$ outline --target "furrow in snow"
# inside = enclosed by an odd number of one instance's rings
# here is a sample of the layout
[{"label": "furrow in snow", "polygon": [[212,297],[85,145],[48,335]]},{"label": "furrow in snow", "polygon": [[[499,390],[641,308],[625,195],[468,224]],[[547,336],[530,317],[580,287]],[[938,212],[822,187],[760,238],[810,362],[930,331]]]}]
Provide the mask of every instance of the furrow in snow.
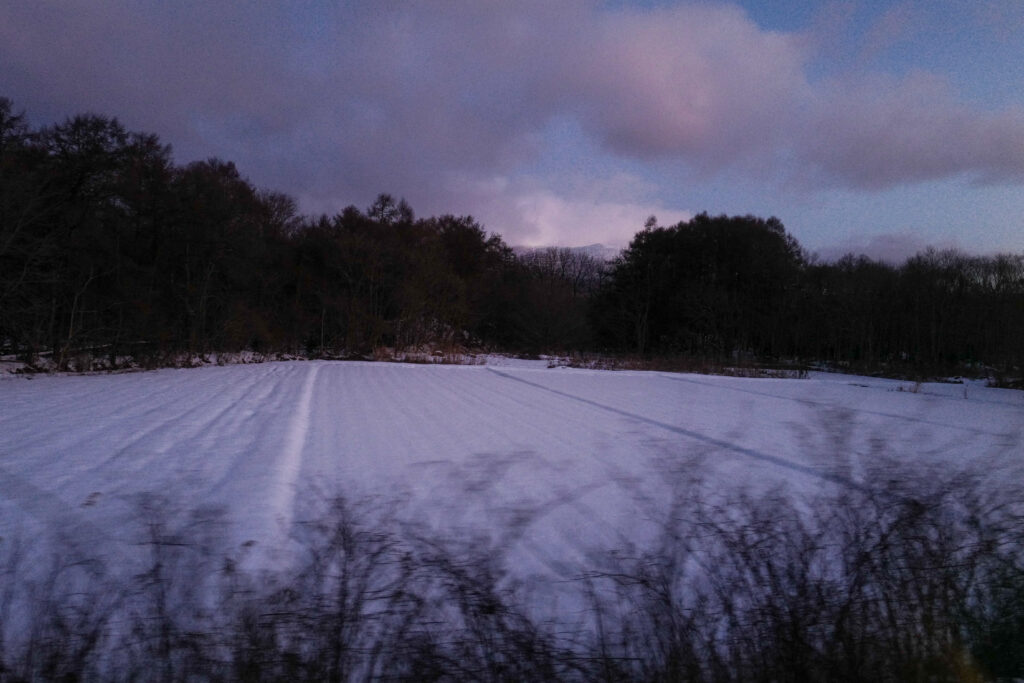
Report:
[{"label": "furrow in snow", "polygon": [[317,376],[322,366],[319,362],[311,362],[298,403],[295,408],[283,446],[277,470],[277,480],[270,504],[270,509],[275,515],[280,526],[286,535],[290,530],[294,512],[294,502],[299,484],[299,474],[302,468],[303,451],[310,432],[313,394]]}]

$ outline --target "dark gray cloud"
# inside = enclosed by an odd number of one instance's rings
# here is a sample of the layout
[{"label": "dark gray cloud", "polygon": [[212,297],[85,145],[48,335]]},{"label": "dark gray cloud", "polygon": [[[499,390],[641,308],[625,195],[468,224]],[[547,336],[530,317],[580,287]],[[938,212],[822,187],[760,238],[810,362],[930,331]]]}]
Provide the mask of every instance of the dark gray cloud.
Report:
[{"label": "dark gray cloud", "polygon": [[[511,173],[529,173],[547,124],[555,117],[572,117],[608,153],[639,159],[679,159],[703,174],[734,166],[766,178],[798,176],[808,183],[872,189],[964,174],[987,182],[1020,182],[1024,177],[1024,110],[986,111],[961,101],[938,75],[913,73],[898,78],[871,76],[816,82],[808,77],[811,60],[807,36],[765,32],[734,6],[686,5],[650,10],[610,9],[582,0],[505,2],[379,2],[350,5],[182,2],[119,2],[73,3],[39,0],[0,5],[0,91],[37,116],[54,118],[84,110],[119,115],[131,128],[156,132],[174,145],[179,162],[215,154],[235,161],[257,182],[294,193],[308,210],[332,210],[386,190],[405,195],[421,210],[474,210],[451,203],[468,178],[500,179]],[[880,42],[903,26],[895,14]]]}]

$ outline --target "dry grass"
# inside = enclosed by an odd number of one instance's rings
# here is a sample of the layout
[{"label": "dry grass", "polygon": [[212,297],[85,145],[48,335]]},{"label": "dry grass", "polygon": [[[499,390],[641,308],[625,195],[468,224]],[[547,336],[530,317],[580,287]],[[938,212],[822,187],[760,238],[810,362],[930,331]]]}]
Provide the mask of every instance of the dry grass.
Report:
[{"label": "dry grass", "polygon": [[810,500],[718,492],[693,479],[680,480],[676,496],[657,516],[664,521],[661,537],[649,547],[611,550],[565,572],[564,589],[583,597],[590,610],[550,623],[532,617],[527,587],[507,581],[502,548],[476,539],[436,537],[338,497],[319,519],[297,525],[293,536],[300,548],[290,569],[270,575],[243,570],[244,558],[225,556],[215,542],[216,511],[170,516],[167,505],[148,498],[139,508],[139,544],[147,553],[140,570],[116,582],[95,559],[58,557],[49,571],[26,578],[27,550],[0,544],[0,680],[176,680],[713,681],[955,681],[1024,678],[1024,525],[1018,491],[992,491],[979,476],[961,473],[943,479],[886,462],[859,487],[835,489]]},{"label": "dry grass", "polygon": [[743,363],[730,363],[704,358],[685,356],[663,356],[651,357],[629,356],[615,356],[588,354],[575,354],[566,358],[552,361],[548,367],[556,367],[560,366],[577,368],[611,370],[636,370],[670,372],[758,378],[784,378],[799,379],[807,377],[807,369],[801,366],[760,364],[751,362]]}]

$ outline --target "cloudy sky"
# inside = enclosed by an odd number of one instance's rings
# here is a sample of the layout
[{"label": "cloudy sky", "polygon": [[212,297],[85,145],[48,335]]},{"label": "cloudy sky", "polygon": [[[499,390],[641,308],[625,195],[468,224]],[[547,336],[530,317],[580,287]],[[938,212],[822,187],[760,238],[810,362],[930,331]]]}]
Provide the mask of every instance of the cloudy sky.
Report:
[{"label": "cloudy sky", "polygon": [[1019,0],[957,0],[893,2],[578,0],[470,0],[271,3],[267,2],[36,0],[0,3],[0,91],[40,125],[86,111],[117,116],[129,129],[157,133],[181,163],[212,156],[233,160],[255,184],[292,193],[306,213],[335,212],[347,205],[368,206],[379,191],[405,197],[419,214],[471,214],[511,244],[624,245],[651,213],[666,225],[700,212],[778,216],[805,246],[826,256],[850,249],[899,258],[925,245],[960,247],[973,252],[1024,251],[1024,3]]}]

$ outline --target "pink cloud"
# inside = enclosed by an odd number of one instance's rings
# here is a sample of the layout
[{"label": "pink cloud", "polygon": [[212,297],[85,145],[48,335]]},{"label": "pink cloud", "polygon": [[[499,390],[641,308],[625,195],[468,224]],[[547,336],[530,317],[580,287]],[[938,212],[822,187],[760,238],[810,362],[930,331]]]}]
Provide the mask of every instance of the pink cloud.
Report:
[{"label": "pink cloud", "polygon": [[837,184],[859,188],[880,189],[904,183],[924,181],[966,174],[984,182],[1021,182],[1024,178],[1024,109],[1017,108],[996,112],[978,111],[957,100],[944,79],[918,71],[903,78],[871,77],[822,85],[815,92],[805,119],[804,134],[794,138],[798,155]]},{"label": "pink cloud", "polygon": [[795,40],[790,37],[761,31],[737,8],[684,7],[647,13],[597,14],[588,34],[578,40],[578,50],[564,66],[558,81],[574,100],[566,105],[577,112],[593,132],[617,151],[638,156],[685,156],[714,168],[759,152],[776,140],[779,124],[803,84],[802,55]]}]

